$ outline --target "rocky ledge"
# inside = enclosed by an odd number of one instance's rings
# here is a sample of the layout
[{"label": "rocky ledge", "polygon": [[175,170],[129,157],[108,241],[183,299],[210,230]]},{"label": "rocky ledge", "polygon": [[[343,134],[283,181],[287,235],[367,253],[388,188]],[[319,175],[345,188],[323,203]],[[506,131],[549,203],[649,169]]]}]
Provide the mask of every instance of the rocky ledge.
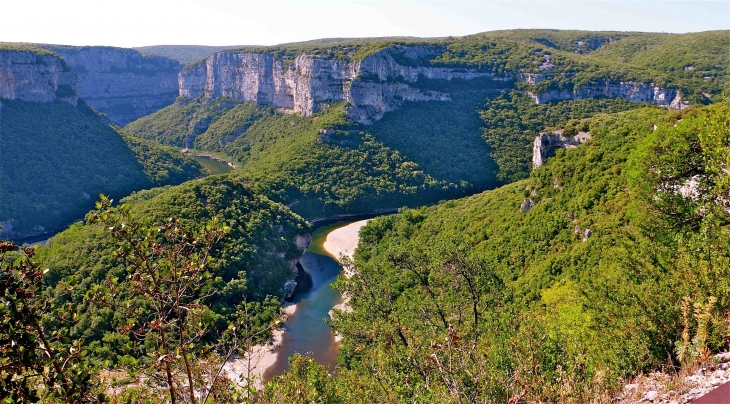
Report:
[{"label": "rocky ledge", "polygon": [[533,147],[533,170],[542,166],[547,158],[554,156],[557,149],[564,148],[574,148],[590,139],[590,133],[578,131],[574,136],[565,136],[563,130],[555,130],[550,133],[542,132],[535,139]]},{"label": "rocky ledge", "polygon": [[[652,83],[622,82],[606,80],[602,82],[583,86],[572,91],[558,90],[551,90],[542,94],[538,94],[528,91],[528,95],[538,104],[541,104],[553,101],[570,100],[576,100],[594,98],[619,97],[629,101],[657,104],[672,109],[682,109],[690,104],[683,100],[679,91],[669,88],[664,88]],[[533,78],[535,82],[540,81]]]}]

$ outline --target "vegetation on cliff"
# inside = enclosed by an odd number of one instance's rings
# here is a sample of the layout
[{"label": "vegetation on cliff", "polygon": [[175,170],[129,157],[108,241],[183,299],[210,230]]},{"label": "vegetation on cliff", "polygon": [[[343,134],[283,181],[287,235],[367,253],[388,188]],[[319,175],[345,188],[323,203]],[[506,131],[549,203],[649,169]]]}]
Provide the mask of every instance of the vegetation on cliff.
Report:
[{"label": "vegetation on cliff", "polygon": [[722,100],[730,91],[730,74],[727,68],[730,64],[730,55],[727,51],[730,47],[730,35],[728,31],[709,31],[690,34],[647,34],[614,42],[599,49],[590,57],[603,63],[615,61],[650,69],[665,74],[667,85],[682,89],[684,98],[694,103],[705,104]]},{"label": "vegetation on cliff", "polygon": [[[27,52],[35,54],[39,56],[51,56],[56,57],[63,60],[59,55],[51,50],[46,49],[35,46],[31,44],[18,43],[0,42],[0,51],[8,51],[23,52]],[[66,68],[68,68],[67,64],[62,60],[62,65]]]},{"label": "vegetation on cliff", "polygon": [[537,43],[559,50],[581,54],[588,53],[600,48],[605,45],[621,39],[647,35],[647,33],[639,32],[607,31],[557,30],[559,29],[518,29],[516,30],[503,30],[489,31],[468,36],[468,38],[489,39],[502,39],[513,40]]}]

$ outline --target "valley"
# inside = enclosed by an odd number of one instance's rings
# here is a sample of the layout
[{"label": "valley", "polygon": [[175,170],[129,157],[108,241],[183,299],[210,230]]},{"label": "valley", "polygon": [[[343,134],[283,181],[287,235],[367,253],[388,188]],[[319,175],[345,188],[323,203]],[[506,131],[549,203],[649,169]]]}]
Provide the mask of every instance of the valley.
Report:
[{"label": "valley", "polygon": [[[0,238],[18,243],[49,239],[26,251],[7,241],[0,253],[0,294],[7,302],[39,299],[32,312],[4,310],[7,335],[47,332],[54,346],[46,349],[76,366],[63,384],[35,379],[67,393],[78,383],[78,398],[114,392],[112,402],[163,402],[176,394],[185,403],[213,393],[222,402],[611,402],[628,381],[669,365],[682,372],[710,365],[712,355],[727,350],[729,295],[730,137],[730,37],[727,31],[669,34],[603,31],[509,30],[446,38],[327,39],[270,46],[221,47],[170,45],[130,48],[0,43]],[[59,372],[32,340],[27,349],[45,372]],[[31,369],[20,365],[0,393]],[[4,351],[7,357],[23,357],[13,344]],[[248,378],[248,357],[261,362]],[[12,328],[15,323],[41,325],[29,330]],[[125,376],[113,381],[100,376],[115,372]]]}]

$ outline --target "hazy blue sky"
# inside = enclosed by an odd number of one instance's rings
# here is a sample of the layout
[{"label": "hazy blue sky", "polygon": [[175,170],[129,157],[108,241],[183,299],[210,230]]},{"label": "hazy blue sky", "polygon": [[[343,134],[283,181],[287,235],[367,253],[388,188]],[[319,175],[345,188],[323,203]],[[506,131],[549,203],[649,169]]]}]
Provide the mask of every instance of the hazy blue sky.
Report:
[{"label": "hazy blue sky", "polygon": [[498,29],[537,28],[687,32],[730,28],[730,0],[705,1],[701,0],[678,1],[662,0],[609,1],[597,0],[574,1],[560,0],[545,1],[449,0],[274,0],[256,1],[234,0],[0,0],[0,13],[3,17],[0,26],[0,41],[15,42],[36,42],[81,45],[109,45],[126,47],[159,44],[239,45],[254,44],[266,45],[329,37],[415,36],[423,37],[457,36]]}]

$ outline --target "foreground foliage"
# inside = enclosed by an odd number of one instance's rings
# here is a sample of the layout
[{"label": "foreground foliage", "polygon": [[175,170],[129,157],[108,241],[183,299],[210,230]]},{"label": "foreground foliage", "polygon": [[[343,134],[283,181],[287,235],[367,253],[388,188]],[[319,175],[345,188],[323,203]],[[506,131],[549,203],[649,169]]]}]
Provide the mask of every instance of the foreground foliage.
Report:
[{"label": "foreground foliage", "polygon": [[87,353],[79,341],[71,341],[65,332],[48,330],[44,323],[44,316],[54,316],[58,322],[72,321],[74,310],[72,305],[58,305],[44,293],[42,278],[44,272],[38,263],[33,261],[34,251],[32,247],[20,247],[11,242],[0,241],[0,303],[3,307],[0,311],[0,403],[33,403],[41,400],[57,400],[68,403],[104,400],[103,394],[93,395],[92,390],[98,382],[92,380],[91,367],[83,360]]},{"label": "foreground foliage", "polygon": [[225,379],[221,374],[222,364],[216,369],[207,369],[212,373],[209,380],[196,372],[200,367],[197,362],[217,349],[227,351],[220,360],[223,364],[238,348],[237,333],[232,325],[225,336],[233,336],[234,342],[227,350],[221,346],[210,346],[200,343],[210,331],[210,310],[204,302],[216,292],[203,290],[215,264],[211,259],[213,248],[230,229],[214,220],[210,221],[199,231],[188,230],[173,218],[161,226],[154,226],[131,216],[128,204],[115,209],[105,196],[97,205],[97,212],[90,215],[88,222],[105,226],[119,245],[115,256],[127,262],[129,274],[125,282],[131,291],[130,301],[119,301],[124,294],[116,279],[104,285],[94,285],[84,297],[92,302],[124,314],[127,322],[119,328],[120,335],[128,335],[134,341],[145,342],[152,360],[140,367],[130,366],[125,370],[133,375],[141,371],[142,377],[137,376],[137,381],[149,385],[166,385],[171,403],[206,401],[212,392],[220,387]]},{"label": "foreground foliage", "polygon": [[[203,336],[204,341],[217,340],[216,334],[237,321],[237,313],[243,300],[249,303],[249,311],[264,319],[277,315],[280,300],[293,289],[294,274],[288,261],[298,258],[300,252],[294,242],[295,237],[308,232],[308,226],[301,218],[285,208],[252,191],[240,182],[214,176],[177,186],[141,192],[124,200],[130,205],[129,214],[136,222],[145,223],[152,229],[166,225],[170,217],[175,217],[184,228],[199,229],[213,219],[230,228],[225,239],[208,252],[216,264],[206,274],[198,296],[205,306],[202,324],[211,327],[211,332]],[[117,256],[118,244],[105,227],[91,224],[75,224],[38,249],[38,260],[50,269],[44,281],[54,297],[77,305],[76,323],[68,325],[49,323],[49,326],[65,329],[72,338],[83,340],[91,356],[100,363],[106,362],[111,366],[133,366],[146,357],[152,357],[155,347],[121,332],[128,324],[129,314],[88,298],[85,292],[114,284],[117,303],[128,300],[135,309],[148,310],[148,305],[141,300],[130,283],[123,282],[135,271]],[[66,286],[69,276],[78,280],[77,287],[68,292]],[[258,337],[265,338],[271,334],[266,332]]]}]

